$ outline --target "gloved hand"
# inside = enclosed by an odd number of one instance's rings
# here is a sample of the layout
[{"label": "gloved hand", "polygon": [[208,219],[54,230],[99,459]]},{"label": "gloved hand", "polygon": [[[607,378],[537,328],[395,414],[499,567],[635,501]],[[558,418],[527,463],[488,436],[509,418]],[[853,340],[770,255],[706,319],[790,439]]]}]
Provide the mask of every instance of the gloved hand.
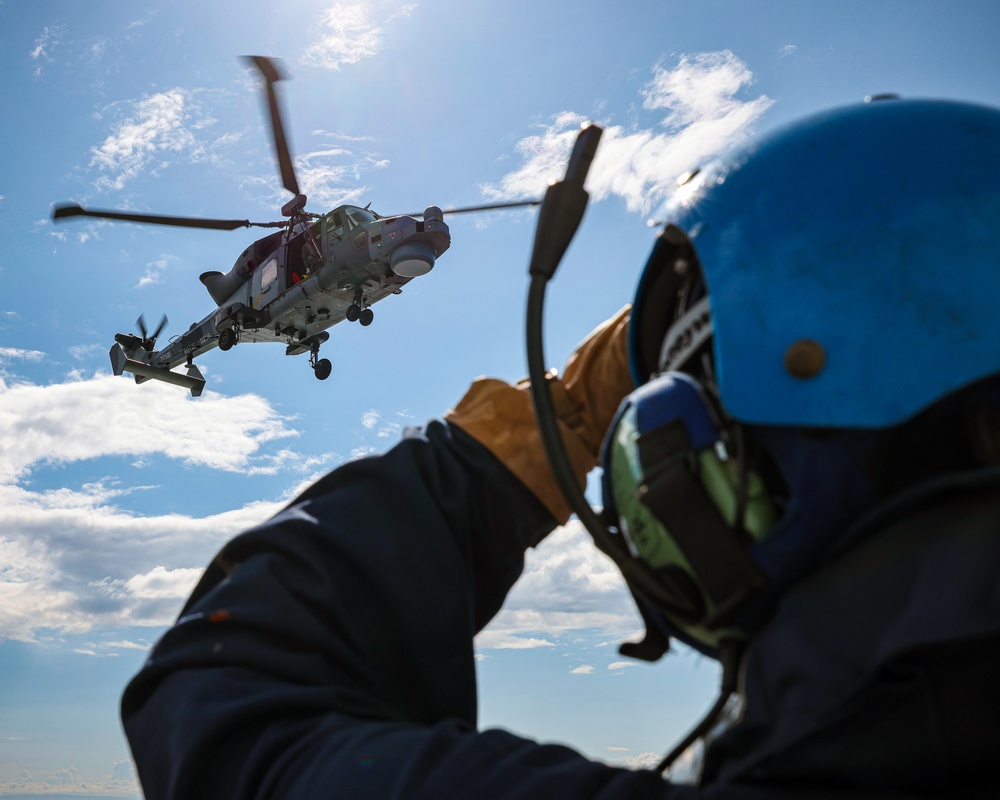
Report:
[{"label": "gloved hand", "polygon": [[[627,333],[631,307],[627,306],[590,334],[567,361],[561,379],[552,372],[548,382],[569,458],[580,486],[584,487],[587,473],[597,465],[601,446],[606,430],[623,398],[634,389],[627,358]],[[563,525],[569,518],[571,511],[551,470],[537,424],[528,380],[513,385],[493,378],[478,378],[457,406],[445,414],[445,419],[475,438],[515,474]]]}]

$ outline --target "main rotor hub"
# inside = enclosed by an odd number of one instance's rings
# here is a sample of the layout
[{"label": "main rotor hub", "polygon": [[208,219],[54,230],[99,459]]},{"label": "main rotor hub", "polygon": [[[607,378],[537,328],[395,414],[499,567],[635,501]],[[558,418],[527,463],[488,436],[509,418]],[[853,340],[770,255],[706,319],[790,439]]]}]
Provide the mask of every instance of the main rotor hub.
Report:
[{"label": "main rotor hub", "polygon": [[307,195],[299,193],[291,200],[284,205],[281,210],[282,216],[291,217],[301,212],[305,207],[307,200]]}]

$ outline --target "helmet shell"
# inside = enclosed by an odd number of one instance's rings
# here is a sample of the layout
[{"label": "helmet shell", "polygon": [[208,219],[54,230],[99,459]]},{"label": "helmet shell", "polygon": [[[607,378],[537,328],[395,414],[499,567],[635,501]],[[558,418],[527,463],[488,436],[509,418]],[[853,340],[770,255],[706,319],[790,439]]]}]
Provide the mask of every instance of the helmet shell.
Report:
[{"label": "helmet shell", "polygon": [[[1000,110],[965,103],[921,100],[885,100],[819,114],[761,138],[704,169],[672,198],[667,218],[688,233],[702,267],[711,307],[716,378],[724,407],[735,419],[756,424],[858,428],[886,427],[899,423],[959,388],[1000,370]],[[645,274],[639,284],[635,314],[670,314],[672,310],[642,300],[643,287],[653,282]],[[812,356],[807,375],[787,365],[802,349]]]}]

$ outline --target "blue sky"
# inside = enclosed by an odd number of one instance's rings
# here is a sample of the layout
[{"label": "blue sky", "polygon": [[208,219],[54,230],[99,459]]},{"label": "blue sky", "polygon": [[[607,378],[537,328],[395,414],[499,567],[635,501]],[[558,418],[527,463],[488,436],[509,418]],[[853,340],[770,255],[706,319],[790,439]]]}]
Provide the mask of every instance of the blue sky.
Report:
[{"label": "blue sky", "polygon": [[[396,2],[39,2],[1,2],[0,299],[0,794],[67,793],[132,797],[137,792],[117,720],[117,697],[212,555],[227,538],[273,512],[304,485],[336,464],[390,447],[404,427],[441,415],[479,374],[515,379],[526,373],[522,333],[533,211],[450,218],[452,246],[432,272],[376,306],[373,326],[338,325],[322,351],[335,365],[330,381],[317,382],[302,357],[286,357],[279,346],[245,344],[198,359],[209,385],[197,401],[178,387],[112,377],[107,354],[116,332],[130,331],[140,311],[153,323],[167,313],[169,337],[215,307],[196,276],[209,269],[227,270],[255,232],[201,232],[80,220],[55,227],[49,220],[53,203],[228,218],[273,219],[284,200],[253,75],[237,57],[248,53],[281,57],[291,80],[280,85],[300,182],[316,212],[350,200],[388,214],[538,195],[562,170],[567,146],[581,120],[595,119],[607,129],[588,184],[593,201],[550,293],[546,350],[555,364],[592,328],[627,302],[654,235],[648,225],[678,176],[748,134],[880,91],[1000,104],[1000,6],[992,2],[745,2],[673,0],[622,3],[428,0]],[[628,763],[663,750],[697,718],[714,693],[714,665],[683,651],[652,667],[619,658],[615,645],[638,631],[638,621],[616,574],[572,524],[530,555],[526,573],[499,616],[478,640],[482,723],[571,744],[597,758]]]}]

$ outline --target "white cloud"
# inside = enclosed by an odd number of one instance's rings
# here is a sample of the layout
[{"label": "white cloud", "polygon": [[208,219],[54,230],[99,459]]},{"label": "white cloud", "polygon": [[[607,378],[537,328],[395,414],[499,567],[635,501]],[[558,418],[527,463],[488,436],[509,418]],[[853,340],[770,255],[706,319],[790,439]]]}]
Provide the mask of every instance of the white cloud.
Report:
[{"label": "white cloud", "polygon": [[476,647],[483,649],[534,649],[542,647],[555,647],[554,643],[548,640],[534,637],[524,637],[508,631],[486,629],[476,637]]},{"label": "white cloud", "polygon": [[125,581],[111,582],[105,585],[116,584],[116,591],[123,591],[129,596],[144,599],[170,599],[181,600],[189,595],[203,572],[202,568],[186,568],[168,569],[159,565],[145,574],[135,575]]},{"label": "white cloud", "polygon": [[96,646],[111,649],[111,648],[120,649],[132,649],[145,651],[150,649],[152,643],[146,642],[135,642],[128,640],[116,640],[102,643]]},{"label": "white cloud", "polygon": [[37,78],[43,74],[45,64],[54,62],[51,53],[61,45],[63,36],[65,32],[65,26],[46,26],[41,34],[36,38],[34,47],[29,51],[29,55],[35,63],[34,73]]},{"label": "white cloud", "polygon": [[[397,422],[383,421],[383,413],[375,409],[371,409],[362,415],[361,423],[368,431],[375,431],[376,436],[383,439],[388,438],[396,438],[402,428],[402,424]],[[405,417],[405,415],[397,412],[397,416]]]},{"label": "white cloud", "polygon": [[569,671],[572,674],[589,674],[593,673],[594,669],[593,665],[582,665]]},{"label": "white cloud", "polygon": [[[0,389],[0,637],[34,642],[53,633],[67,635],[132,626],[169,625],[212,554],[231,536],[266,519],[283,505],[283,501],[259,502],[202,518],[180,513],[144,517],[120,506],[121,497],[157,487],[125,486],[110,478],[71,488],[33,490],[28,480],[35,467],[83,461],[104,456],[144,457],[163,455],[197,467],[254,474],[306,475],[333,456],[309,456],[274,444],[299,435],[265,399],[251,395],[226,397],[210,392],[193,401],[183,389],[155,384],[138,387],[126,379],[101,376],[46,386],[20,382]],[[133,647],[119,635],[114,642],[76,646],[96,655],[102,650]],[[0,357],[38,359],[34,352],[7,348]]]},{"label": "white cloud", "polygon": [[[658,65],[651,80],[641,89],[642,107],[650,112],[667,112],[655,127],[628,129],[619,125],[606,125],[586,186],[596,201],[613,195],[623,198],[631,211],[647,213],[670,195],[679,176],[747,136],[773,101],[764,94],[751,100],[738,100],[737,95],[753,83],[753,74],[742,61],[729,51],[684,55],[672,70]],[[566,160],[585,116],[569,111],[559,113],[541,134],[524,138],[517,146],[523,165],[503,177],[498,184],[481,187],[489,199],[500,200],[539,197],[548,183],[564,176]]]},{"label": "white cloud", "polygon": [[560,640],[569,640],[582,633],[597,633],[603,638],[613,636],[620,640],[634,635],[642,624],[619,571],[608,558],[598,551],[581,525],[575,521],[557,529],[537,548],[526,553],[524,572],[508,596],[502,610],[476,638],[477,649],[505,649],[515,647],[559,646]]},{"label": "white cloud", "polygon": [[612,663],[608,665],[607,670],[621,670],[629,667],[636,666],[637,662],[619,661]]},{"label": "white cloud", "polygon": [[[97,489],[33,491],[17,486],[0,486],[0,586],[0,637],[34,642],[44,630],[70,635],[129,626],[161,626],[171,623],[211,555],[231,536],[266,519],[283,505],[278,502],[257,502],[231,511],[202,518],[177,513],[144,517],[113,505],[114,496]],[[129,647],[121,641],[99,647]]]},{"label": "white cloud", "polygon": [[655,769],[662,759],[663,755],[653,752],[646,752],[636,756],[624,759],[620,762],[629,768],[634,770]]},{"label": "white cloud", "polygon": [[82,345],[74,345],[67,348],[67,350],[73,359],[79,361],[84,361],[106,353],[107,349],[106,345],[93,343]]},{"label": "white cloud", "polygon": [[134,288],[142,288],[148,286],[159,284],[163,274],[169,267],[173,257],[162,253],[159,258],[153,261],[145,263],[145,271]]},{"label": "white cloud", "polygon": [[375,447],[370,445],[365,445],[357,447],[351,449],[349,459],[354,460],[376,454],[380,451]]},{"label": "white cloud", "polygon": [[[22,360],[32,362],[39,362],[47,355],[41,351],[7,347],[0,347],[0,364],[6,363],[13,360]],[[7,312],[13,315],[14,312]]]},{"label": "white cloud", "polygon": [[[339,70],[342,64],[352,64],[375,55],[382,51],[384,39],[382,25],[387,24],[399,17],[411,15],[417,4],[403,5],[391,13],[385,14],[364,3],[344,4],[337,3],[330,8],[322,15],[320,39],[306,49],[301,60],[305,63],[322,68]],[[380,23],[375,23],[373,11],[380,16]]]},{"label": "white cloud", "polygon": [[120,797],[140,797],[140,792],[131,762],[115,762],[112,771],[95,779],[87,780],[82,777],[75,766],[49,771],[35,771],[21,770],[19,775],[0,779],[0,795],[66,795]]},{"label": "white cloud", "polygon": [[171,157],[184,154],[190,159],[198,160],[207,156],[195,133],[213,124],[214,120],[204,115],[193,101],[193,92],[179,88],[175,88],[128,102],[125,117],[102,143],[92,148],[90,166],[103,173],[96,181],[97,188],[104,190],[119,190],[148,168],[160,168],[168,164]]},{"label": "white cloud", "polygon": [[185,389],[151,382],[138,388],[124,378],[103,375],[87,380],[44,386],[28,384],[0,388],[0,481],[11,482],[26,474],[34,463],[63,463],[109,455],[136,456],[161,453],[189,464],[227,471],[276,473],[289,458],[260,452],[263,444],[299,436],[264,398],[254,395],[228,397],[211,392],[193,400]]},{"label": "white cloud", "polygon": [[797,45],[790,44],[782,47],[779,52],[781,57],[793,55],[798,49]]}]

